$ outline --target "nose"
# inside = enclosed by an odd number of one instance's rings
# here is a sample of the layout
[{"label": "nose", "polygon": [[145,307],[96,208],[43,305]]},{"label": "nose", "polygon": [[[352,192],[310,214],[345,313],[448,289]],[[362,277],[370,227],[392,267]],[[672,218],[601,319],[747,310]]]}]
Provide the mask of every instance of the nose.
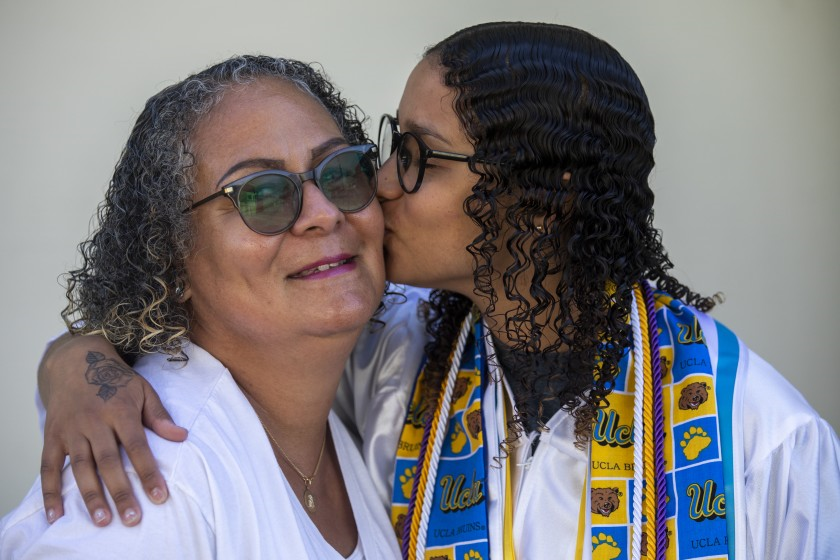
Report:
[{"label": "nose", "polygon": [[310,179],[302,184],[303,195],[300,215],[293,225],[290,231],[300,236],[309,231],[319,231],[328,232],[332,230],[345,220],[345,215],[337,206],[328,200],[314,181]]},{"label": "nose", "polygon": [[402,196],[405,192],[400,187],[397,175],[396,157],[392,154],[382,165],[379,171],[378,176],[377,197],[380,203],[396,199]]}]

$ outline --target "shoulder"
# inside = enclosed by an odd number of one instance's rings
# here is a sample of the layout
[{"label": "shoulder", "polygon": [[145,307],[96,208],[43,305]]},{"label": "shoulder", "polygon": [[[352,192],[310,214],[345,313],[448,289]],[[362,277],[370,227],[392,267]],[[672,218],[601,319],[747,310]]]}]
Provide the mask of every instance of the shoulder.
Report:
[{"label": "shoulder", "polygon": [[[164,405],[177,423],[188,430],[187,440],[182,443],[170,442],[147,430],[149,443],[163,473],[170,485],[182,485],[184,493],[192,493],[198,502],[205,503],[218,498],[218,489],[230,484],[239,484],[253,463],[266,459],[266,464],[273,464],[272,457],[256,414],[230,373],[218,360],[195,344],[189,344],[184,349],[189,358],[187,362],[169,362],[166,357],[160,355],[145,357],[138,362],[136,369],[147,378],[158,393]],[[130,461],[124,461],[128,470]]]},{"label": "shoulder", "polygon": [[733,390],[733,439],[742,441],[746,469],[763,460],[783,445],[796,445],[796,441],[805,431],[822,438],[830,445],[837,439],[832,430],[794,386],[770,364],[753,351],[728,328],[708,315],[691,308],[702,326],[704,338],[708,345],[714,366],[719,372],[728,355],[738,357]]},{"label": "shoulder", "polygon": [[248,529],[218,538],[217,530],[243,521],[243,512],[254,510],[264,493],[283,497],[282,481],[258,420],[227,370],[211,356],[196,346],[190,344],[187,348],[189,359],[186,363],[168,362],[165,356],[155,355],[142,357],[135,368],[153,384],[175,421],[189,429],[188,439],[182,443],[169,442],[147,430],[149,444],[168,485],[170,497],[165,504],[158,506],[148,501],[136,471],[124,455],[123,462],[143,512],[143,519],[138,527],[128,529],[115,522],[104,530],[94,527],[89,518],[81,494],[68,466],[62,475],[66,516],[51,526],[46,524],[39,482],[34,486],[22,504],[2,522],[0,557],[5,558],[8,550],[27,550],[25,557],[36,556],[48,547],[61,552],[61,557],[132,558],[135,553],[143,557],[172,557],[172,550],[178,550],[181,557],[213,557],[215,548],[231,542],[242,544],[237,537],[254,531],[257,524],[250,520]]},{"label": "shoulder", "polygon": [[171,557],[173,549],[185,557],[211,557],[214,546],[214,531],[201,506],[177,484],[170,485],[170,498],[162,505],[153,505],[142,491],[138,477],[133,473],[128,474],[144,514],[142,522],[137,527],[127,528],[116,519],[106,528],[96,527],[91,521],[80,493],[68,468],[63,479],[64,516],[51,525],[46,523],[41,496],[40,481],[36,482],[22,503],[0,522],[0,559],[29,558],[101,559],[112,558],[135,559]]},{"label": "shoulder", "polygon": [[183,349],[185,360],[173,360],[166,354],[153,354],[141,356],[134,366],[135,370],[148,380],[172,415],[175,421],[188,430],[198,418],[205,413],[208,402],[212,399],[225,398],[228,392],[224,389],[233,382],[228,370],[210,354],[197,345],[188,342]]},{"label": "shoulder", "polygon": [[742,344],[744,365],[741,369],[737,389],[743,404],[742,420],[745,456],[748,460],[747,469],[767,459],[782,448],[789,448],[790,452],[800,445],[821,441],[830,447],[837,448],[837,438],[832,429],[809,404],[800,392],[772,366],[755,353]]},{"label": "shoulder", "polygon": [[428,299],[429,290],[408,286],[390,286],[395,293],[384,298],[384,310],[374,318],[370,326],[361,336],[357,349],[368,346],[381,346],[385,340],[390,340],[406,342],[411,340],[425,342],[425,323],[422,318],[419,307],[422,302]]},{"label": "shoulder", "polygon": [[734,428],[734,437],[743,447],[744,491],[742,505],[747,527],[743,540],[757,557],[829,558],[840,543],[840,538],[833,529],[836,504],[840,499],[840,441],[831,426],[810,406],[802,395],[766,361],[742,344],[742,362],[736,386],[736,396],[742,404]]},{"label": "shoulder", "polygon": [[362,334],[358,341],[348,362],[347,379],[355,384],[361,383],[368,386],[370,390],[375,391],[383,385],[392,382],[401,383],[394,377],[408,370],[407,375],[412,376],[416,373],[423,356],[424,347],[428,339],[418,306],[429,295],[427,290],[405,286],[398,288],[402,295],[386,298],[386,308]]}]

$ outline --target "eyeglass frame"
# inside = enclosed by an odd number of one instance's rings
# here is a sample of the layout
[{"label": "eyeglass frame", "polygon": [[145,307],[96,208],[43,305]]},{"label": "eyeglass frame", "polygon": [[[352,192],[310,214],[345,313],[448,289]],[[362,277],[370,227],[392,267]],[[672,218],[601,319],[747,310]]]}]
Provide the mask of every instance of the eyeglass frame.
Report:
[{"label": "eyeglass frame", "polygon": [[[383,114],[380,120],[379,131],[377,141],[381,140],[383,127],[387,121],[391,129],[392,136],[391,149],[385,161],[380,159],[380,168],[397,151],[405,136],[410,136],[417,142],[420,149],[419,166],[416,183],[411,190],[405,187],[398,162],[397,169],[398,182],[402,190],[408,194],[416,193],[421,186],[428,159],[435,158],[471,164],[484,161],[472,155],[468,155],[452,152],[431,149],[419,136],[411,132],[399,132],[398,127],[398,119],[388,114]],[[380,157],[384,154],[380,152]]]},{"label": "eyeglass frame", "polygon": [[[227,184],[214,193],[194,203],[181,212],[185,214],[221,196],[225,196],[230,199],[246,226],[257,234],[269,236],[282,234],[292,228],[299,217],[303,207],[303,184],[311,179],[317,188],[323,192],[319,180],[324,167],[338,155],[345,152],[361,152],[362,156],[373,159],[373,174],[374,188],[371,195],[364,205],[357,209],[348,211],[338,208],[344,213],[354,213],[362,211],[370,205],[376,197],[378,185],[379,152],[376,144],[369,143],[345,147],[329,154],[315,168],[301,173],[297,173],[279,169],[268,169],[250,174]],[[290,180],[295,188],[298,205],[294,216],[288,225],[276,232],[269,233],[258,231],[249,225],[242,214],[238,201],[238,194],[243,186],[254,179],[265,175],[280,175]],[[329,202],[339,208],[331,199],[327,198]]]}]

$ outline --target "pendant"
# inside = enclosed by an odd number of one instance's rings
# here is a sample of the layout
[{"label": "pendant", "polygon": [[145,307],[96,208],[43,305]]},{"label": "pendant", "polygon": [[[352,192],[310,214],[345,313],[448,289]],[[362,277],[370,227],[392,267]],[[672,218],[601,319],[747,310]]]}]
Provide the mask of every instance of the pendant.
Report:
[{"label": "pendant", "polygon": [[304,505],[310,514],[314,514],[316,510],[316,507],[314,495],[309,491],[308,487],[304,489],[303,495],[303,499]]}]

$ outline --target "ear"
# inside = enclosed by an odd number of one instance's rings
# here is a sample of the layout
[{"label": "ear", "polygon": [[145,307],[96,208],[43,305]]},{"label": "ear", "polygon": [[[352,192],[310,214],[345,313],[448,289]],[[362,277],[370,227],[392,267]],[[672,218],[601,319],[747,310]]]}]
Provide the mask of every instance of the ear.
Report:
[{"label": "ear", "polygon": [[570,185],[571,179],[571,172],[569,171],[565,171],[563,175],[561,180],[564,187],[568,187]]},{"label": "ear", "polygon": [[191,289],[188,283],[183,281],[179,281],[174,291],[175,298],[178,303],[184,303],[188,301],[191,297]]}]

